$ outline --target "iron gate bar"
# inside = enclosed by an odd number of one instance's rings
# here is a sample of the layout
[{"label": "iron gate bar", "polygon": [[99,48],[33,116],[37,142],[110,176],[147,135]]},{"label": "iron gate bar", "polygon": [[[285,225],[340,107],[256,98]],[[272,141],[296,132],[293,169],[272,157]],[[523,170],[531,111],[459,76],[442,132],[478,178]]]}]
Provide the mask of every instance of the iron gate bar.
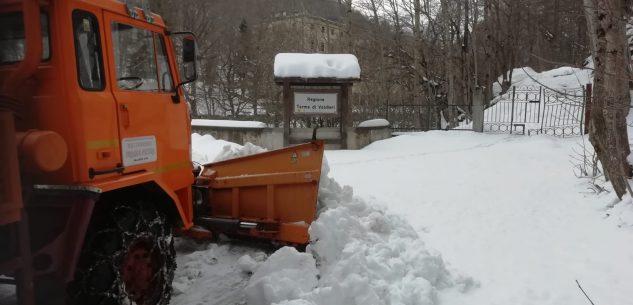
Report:
[{"label": "iron gate bar", "polygon": [[[547,108],[543,107],[543,111],[541,121],[541,127],[540,129],[542,133],[543,131],[544,122],[545,118],[545,113],[546,109]],[[539,112],[540,110],[540,102],[539,104]],[[544,100],[543,102],[545,102]]]},{"label": "iron gate bar", "polygon": [[[583,95],[584,97],[582,101],[581,117],[580,122],[580,132],[584,134],[583,128],[583,124],[585,119],[584,115],[585,115],[586,106],[586,102],[587,98],[585,88],[583,88]],[[588,84],[587,86],[589,86]]]},{"label": "iron gate bar", "polygon": [[[538,111],[536,115],[537,117],[537,124],[539,121],[539,115],[541,111],[541,102],[543,95],[543,90],[544,90],[541,86],[539,89],[539,96],[538,101],[536,101],[534,102],[538,102]],[[542,124],[542,119],[541,122]]]},{"label": "iron gate bar", "polygon": [[512,127],[514,123],[514,107],[515,99],[516,87],[513,87],[512,100],[511,120],[510,127],[510,134],[512,134],[513,127]]}]

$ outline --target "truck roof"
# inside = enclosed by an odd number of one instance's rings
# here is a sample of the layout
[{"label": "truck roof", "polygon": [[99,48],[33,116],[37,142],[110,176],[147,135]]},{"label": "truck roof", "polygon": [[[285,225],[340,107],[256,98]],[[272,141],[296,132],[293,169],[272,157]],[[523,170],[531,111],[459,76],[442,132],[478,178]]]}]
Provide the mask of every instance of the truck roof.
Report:
[{"label": "truck roof", "polygon": [[[43,0],[39,2],[42,7],[46,7],[51,3],[66,1],[86,3],[86,4],[116,13],[124,15],[128,15],[124,2],[119,0]],[[20,5],[24,0],[4,0],[0,6],[0,12],[7,12],[20,10]],[[163,18],[159,15],[152,13],[153,20],[153,24],[163,27],[166,27]],[[137,7],[137,19],[141,20],[145,22],[145,17],[142,9]],[[147,1],[149,0],[142,0]]]}]

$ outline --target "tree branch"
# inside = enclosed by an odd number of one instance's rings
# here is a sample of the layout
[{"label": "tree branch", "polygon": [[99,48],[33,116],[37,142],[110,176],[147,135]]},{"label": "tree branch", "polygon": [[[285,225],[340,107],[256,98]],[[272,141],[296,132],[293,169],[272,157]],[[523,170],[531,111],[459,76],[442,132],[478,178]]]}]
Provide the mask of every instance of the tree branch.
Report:
[{"label": "tree branch", "polygon": [[592,305],[595,305],[581,286],[578,281],[577,279],[576,282],[579,288]]}]

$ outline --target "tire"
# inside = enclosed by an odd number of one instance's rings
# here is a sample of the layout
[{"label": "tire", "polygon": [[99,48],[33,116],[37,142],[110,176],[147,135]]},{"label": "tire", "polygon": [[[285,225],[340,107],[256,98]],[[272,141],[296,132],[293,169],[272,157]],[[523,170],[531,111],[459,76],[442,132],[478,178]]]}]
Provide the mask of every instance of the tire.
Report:
[{"label": "tire", "polygon": [[173,245],[172,229],[164,214],[157,210],[155,206],[146,202],[140,201],[135,204],[114,204],[102,203],[100,207],[111,206],[106,209],[95,209],[91,224],[88,231],[74,280],[68,287],[69,304],[121,305],[126,304],[149,305],[167,305],[171,296],[171,283],[174,275],[175,263],[175,253]]}]

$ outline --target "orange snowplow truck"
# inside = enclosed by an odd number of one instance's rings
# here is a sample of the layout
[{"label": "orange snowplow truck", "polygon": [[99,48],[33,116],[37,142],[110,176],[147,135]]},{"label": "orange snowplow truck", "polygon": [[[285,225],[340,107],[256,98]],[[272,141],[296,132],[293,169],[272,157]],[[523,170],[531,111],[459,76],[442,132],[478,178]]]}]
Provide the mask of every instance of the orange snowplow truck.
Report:
[{"label": "orange snowplow truck", "polygon": [[15,285],[18,304],[168,304],[176,261],[172,232],[204,238],[214,233],[268,239],[280,244],[305,245],[309,241],[307,227],[314,220],[324,143],[317,141],[247,157],[193,167],[191,160],[191,126],[182,85],[196,80],[196,38],[190,33],[168,31],[160,17],[151,13],[145,1],[141,8],[116,0],[0,0],[0,285]]}]

